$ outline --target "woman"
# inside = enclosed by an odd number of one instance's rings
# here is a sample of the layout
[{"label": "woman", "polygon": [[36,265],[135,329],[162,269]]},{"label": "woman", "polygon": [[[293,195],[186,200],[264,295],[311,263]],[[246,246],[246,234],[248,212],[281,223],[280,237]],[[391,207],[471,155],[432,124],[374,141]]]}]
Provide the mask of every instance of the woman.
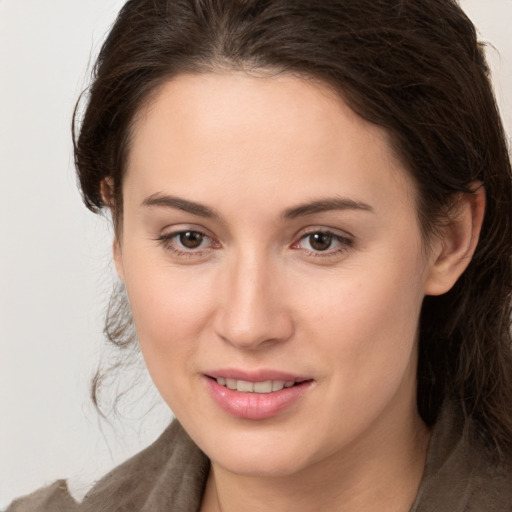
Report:
[{"label": "woman", "polygon": [[[12,506],[11,510],[57,510],[346,511],[511,510],[512,372],[509,325],[511,277],[511,170],[505,139],[473,26],[452,0],[385,1],[296,1],[130,0],[123,8],[100,54],[85,113],[75,138],[76,165],[85,202],[92,211],[110,208],[115,226],[114,259],[129,301],[140,347],[152,379],[177,419],[156,443],[99,481],[79,506],[73,503],[60,482]],[[109,322],[112,341],[126,344],[131,318],[123,326],[123,293]]]}]

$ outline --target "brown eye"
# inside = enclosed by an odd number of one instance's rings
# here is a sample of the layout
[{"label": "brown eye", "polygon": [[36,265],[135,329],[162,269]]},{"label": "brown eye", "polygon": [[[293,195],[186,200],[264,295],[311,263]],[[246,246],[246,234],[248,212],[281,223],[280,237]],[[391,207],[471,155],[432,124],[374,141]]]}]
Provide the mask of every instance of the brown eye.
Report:
[{"label": "brown eye", "polygon": [[185,248],[190,249],[195,249],[201,246],[204,240],[205,236],[204,234],[196,231],[187,231],[179,234],[178,236],[180,245],[181,245]]},{"label": "brown eye", "polygon": [[292,248],[305,250],[307,254],[314,256],[323,256],[327,257],[339,256],[347,252],[353,245],[353,239],[342,235],[336,234],[328,230],[320,230],[316,231],[311,231],[303,235],[297,242],[292,245]]},{"label": "brown eye", "polygon": [[333,239],[333,235],[331,233],[323,232],[316,232],[318,233],[313,233],[307,236],[309,240],[309,244],[312,249],[316,251],[325,251],[331,248]]}]

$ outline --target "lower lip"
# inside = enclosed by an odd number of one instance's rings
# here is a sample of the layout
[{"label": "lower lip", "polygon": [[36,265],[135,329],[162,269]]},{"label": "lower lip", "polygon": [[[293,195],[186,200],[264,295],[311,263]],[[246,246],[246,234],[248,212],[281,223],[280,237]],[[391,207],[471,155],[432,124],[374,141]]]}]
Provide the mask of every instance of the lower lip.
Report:
[{"label": "lower lip", "polygon": [[300,399],[306,392],[311,387],[312,381],[306,381],[281,390],[269,393],[259,393],[239,392],[218,384],[216,380],[206,376],[206,384],[211,395],[217,404],[225,411],[234,417],[253,420],[259,420],[269,418],[277,415],[286,410]]}]

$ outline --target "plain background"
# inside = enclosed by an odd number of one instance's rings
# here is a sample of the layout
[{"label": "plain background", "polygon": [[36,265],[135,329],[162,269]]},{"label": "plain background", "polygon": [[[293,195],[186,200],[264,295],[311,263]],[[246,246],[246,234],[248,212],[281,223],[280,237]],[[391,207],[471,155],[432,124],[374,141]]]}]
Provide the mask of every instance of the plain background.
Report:
[{"label": "plain background", "polygon": [[[108,423],[99,418],[88,397],[90,381],[102,353],[102,327],[103,313],[114,280],[110,256],[111,232],[107,219],[89,213],[82,205],[76,186],[72,163],[70,130],[72,109],[79,94],[86,85],[91,63],[105,34],[122,4],[122,0],[0,0],[0,402],[0,509],[14,498],[60,478],[69,478],[72,492],[80,498],[94,480],[154,439],[169,421],[170,413],[154,395],[134,394],[124,413],[125,417]],[[512,134],[512,39],[509,34],[512,23],[512,0],[462,0],[462,5],[478,27],[482,39],[492,43],[487,55],[493,70],[496,92],[508,132]],[[126,380],[133,378],[128,370]],[[143,414],[151,406],[151,413]]]}]

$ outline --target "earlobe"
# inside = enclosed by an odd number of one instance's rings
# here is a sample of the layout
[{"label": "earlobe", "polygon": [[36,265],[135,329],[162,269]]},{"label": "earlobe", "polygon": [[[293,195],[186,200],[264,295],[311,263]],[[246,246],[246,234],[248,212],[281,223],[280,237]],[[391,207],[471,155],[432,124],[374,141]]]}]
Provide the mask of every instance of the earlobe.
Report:
[{"label": "earlobe", "polygon": [[474,193],[461,194],[458,198],[451,218],[436,241],[425,286],[425,295],[440,295],[449,291],[470,263],[477,245],[483,221],[485,209],[485,189],[481,183],[475,183],[473,187]]}]

